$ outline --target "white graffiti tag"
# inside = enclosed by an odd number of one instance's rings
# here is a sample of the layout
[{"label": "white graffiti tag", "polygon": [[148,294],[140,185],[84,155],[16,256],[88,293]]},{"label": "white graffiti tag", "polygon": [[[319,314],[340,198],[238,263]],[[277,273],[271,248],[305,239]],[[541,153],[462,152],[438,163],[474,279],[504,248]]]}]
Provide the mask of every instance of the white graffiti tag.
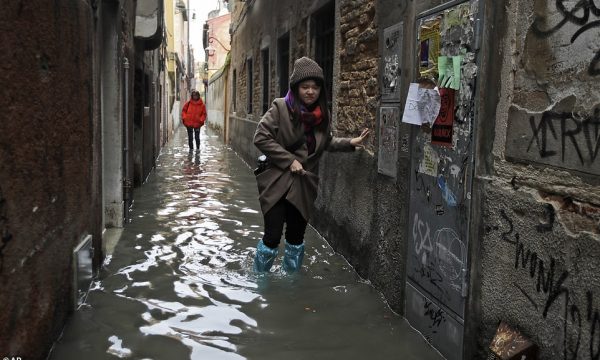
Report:
[{"label": "white graffiti tag", "polygon": [[431,233],[429,224],[419,219],[418,213],[415,213],[415,216],[413,224],[413,237],[415,245],[415,251],[417,256],[421,256],[423,266],[427,264],[427,259],[429,255],[433,250],[430,234]]},{"label": "white graffiti tag", "polygon": [[436,255],[438,263],[438,268],[443,277],[450,281],[452,287],[459,291],[462,286],[462,282],[464,275],[464,269],[466,262],[466,249],[465,245],[456,232],[449,228],[442,228],[444,229],[437,230],[435,234]]}]

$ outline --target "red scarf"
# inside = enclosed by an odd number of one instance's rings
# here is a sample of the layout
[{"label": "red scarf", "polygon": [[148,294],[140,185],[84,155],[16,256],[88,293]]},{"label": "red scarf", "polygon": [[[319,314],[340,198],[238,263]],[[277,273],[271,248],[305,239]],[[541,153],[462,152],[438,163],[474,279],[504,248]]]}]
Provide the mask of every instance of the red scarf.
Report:
[{"label": "red scarf", "polygon": [[[316,146],[316,139],[314,133],[314,127],[318,126],[322,121],[322,112],[320,106],[316,106],[313,110],[308,110],[304,105],[300,105],[300,115],[299,117],[300,121],[303,125],[307,146],[309,155],[310,154],[314,153]],[[285,101],[288,107],[293,114],[294,112],[294,98],[293,94],[291,90],[289,90],[285,97]]]},{"label": "red scarf", "polygon": [[303,109],[301,111],[300,120],[303,125],[309,154],[314,153],[316,146],[316,140],[314,132],[314,128],[320,124],[322,120],[322,114],[320,106],[316,106],[312,111],[310,111]]}]

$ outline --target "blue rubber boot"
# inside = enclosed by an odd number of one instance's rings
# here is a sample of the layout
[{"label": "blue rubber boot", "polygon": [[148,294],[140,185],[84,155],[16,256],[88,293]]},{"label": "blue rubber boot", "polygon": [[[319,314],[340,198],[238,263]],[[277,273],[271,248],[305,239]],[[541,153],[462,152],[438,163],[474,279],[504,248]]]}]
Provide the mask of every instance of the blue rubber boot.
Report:
[{"label": "blue rubber boot", "polygon": [[285,247],[283,263],[283,268],[285,272],[290,273],[294,272],[299,271],[303,260],[305,247],[304,243],[299,245],[293,245],[286,242],[285,243]]},{"label": "blue rubber boot", "polygon": [[266,246],[262,240],[260,240],[257,245],[257,249],[254,262],[254,272],[268,272],[272,266],[278,252],[278,248],[273,249]]}]

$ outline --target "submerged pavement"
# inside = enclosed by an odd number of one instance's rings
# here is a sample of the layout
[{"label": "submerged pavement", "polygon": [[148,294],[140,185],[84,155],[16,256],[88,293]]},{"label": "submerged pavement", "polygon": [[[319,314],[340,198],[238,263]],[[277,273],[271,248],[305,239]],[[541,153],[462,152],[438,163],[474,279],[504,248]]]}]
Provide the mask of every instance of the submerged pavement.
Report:
[{"label": "submerged pavement", "polygon": [[280,272],[283,245],[270,275],[255,275],[252,270],[254,249],[262,234],[262,222],[254,177],[248,166],[213,133],[204,127],[201,150],[188,151],[185,128],[179,129],[174,140],[163,150],[147,183],[135,190],[131,221],[125,228],[113,254],[107,258],[98,280],[94,282],[85,303],[73,315],[49,359],[198,359],[207,360],[230,359],[389,359],[416,360],[443,359],[404,319],[391,311],[380,294],[367,282],[311,228],[307,229],[305,258],[302,271],[290,277]]}]

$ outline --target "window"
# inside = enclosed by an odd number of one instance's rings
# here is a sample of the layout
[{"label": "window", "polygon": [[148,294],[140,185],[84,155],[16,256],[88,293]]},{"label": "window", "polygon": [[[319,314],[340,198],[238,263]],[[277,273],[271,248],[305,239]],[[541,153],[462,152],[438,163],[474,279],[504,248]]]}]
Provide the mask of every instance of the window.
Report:
[{"label": "window", "polygon": [[289,85],[289,56],[290,58],[289,45],[290,44],[289,33],[281,37],[278,41],[278,63],[279,85],[279,89],[280,97],[284,97],[286,95]]},{"label": "window", "polygon": [[269,56],[269,49],[268,48],[261,50],[262,70],[262,110],[264,114],[268,110],[270,101],[270,97],[269,92],[270,88],[269,83],[269,73],[270,69],[269,62],[270,61]]},{"label": "window", "polygon": [[253,98],[253,62],[251,58],[250,57],[247,61],[246,71],[247,77],[247,114],[251,114],[253,110],[252,106]]},{"label": "window", "polygon": [[328,99],[330,104],[332,99],[333,69],[334,65],[334,47],[335,25],[335,11],[334,2],[331,1],[314,15],[315,21],[315,59],[320,65],[323,68]]},{"label": "window", "polygon": [[236,111],[237,95],[237,76],[236,69],[233,69],[232,82],[232,108],[234,112]]}]

